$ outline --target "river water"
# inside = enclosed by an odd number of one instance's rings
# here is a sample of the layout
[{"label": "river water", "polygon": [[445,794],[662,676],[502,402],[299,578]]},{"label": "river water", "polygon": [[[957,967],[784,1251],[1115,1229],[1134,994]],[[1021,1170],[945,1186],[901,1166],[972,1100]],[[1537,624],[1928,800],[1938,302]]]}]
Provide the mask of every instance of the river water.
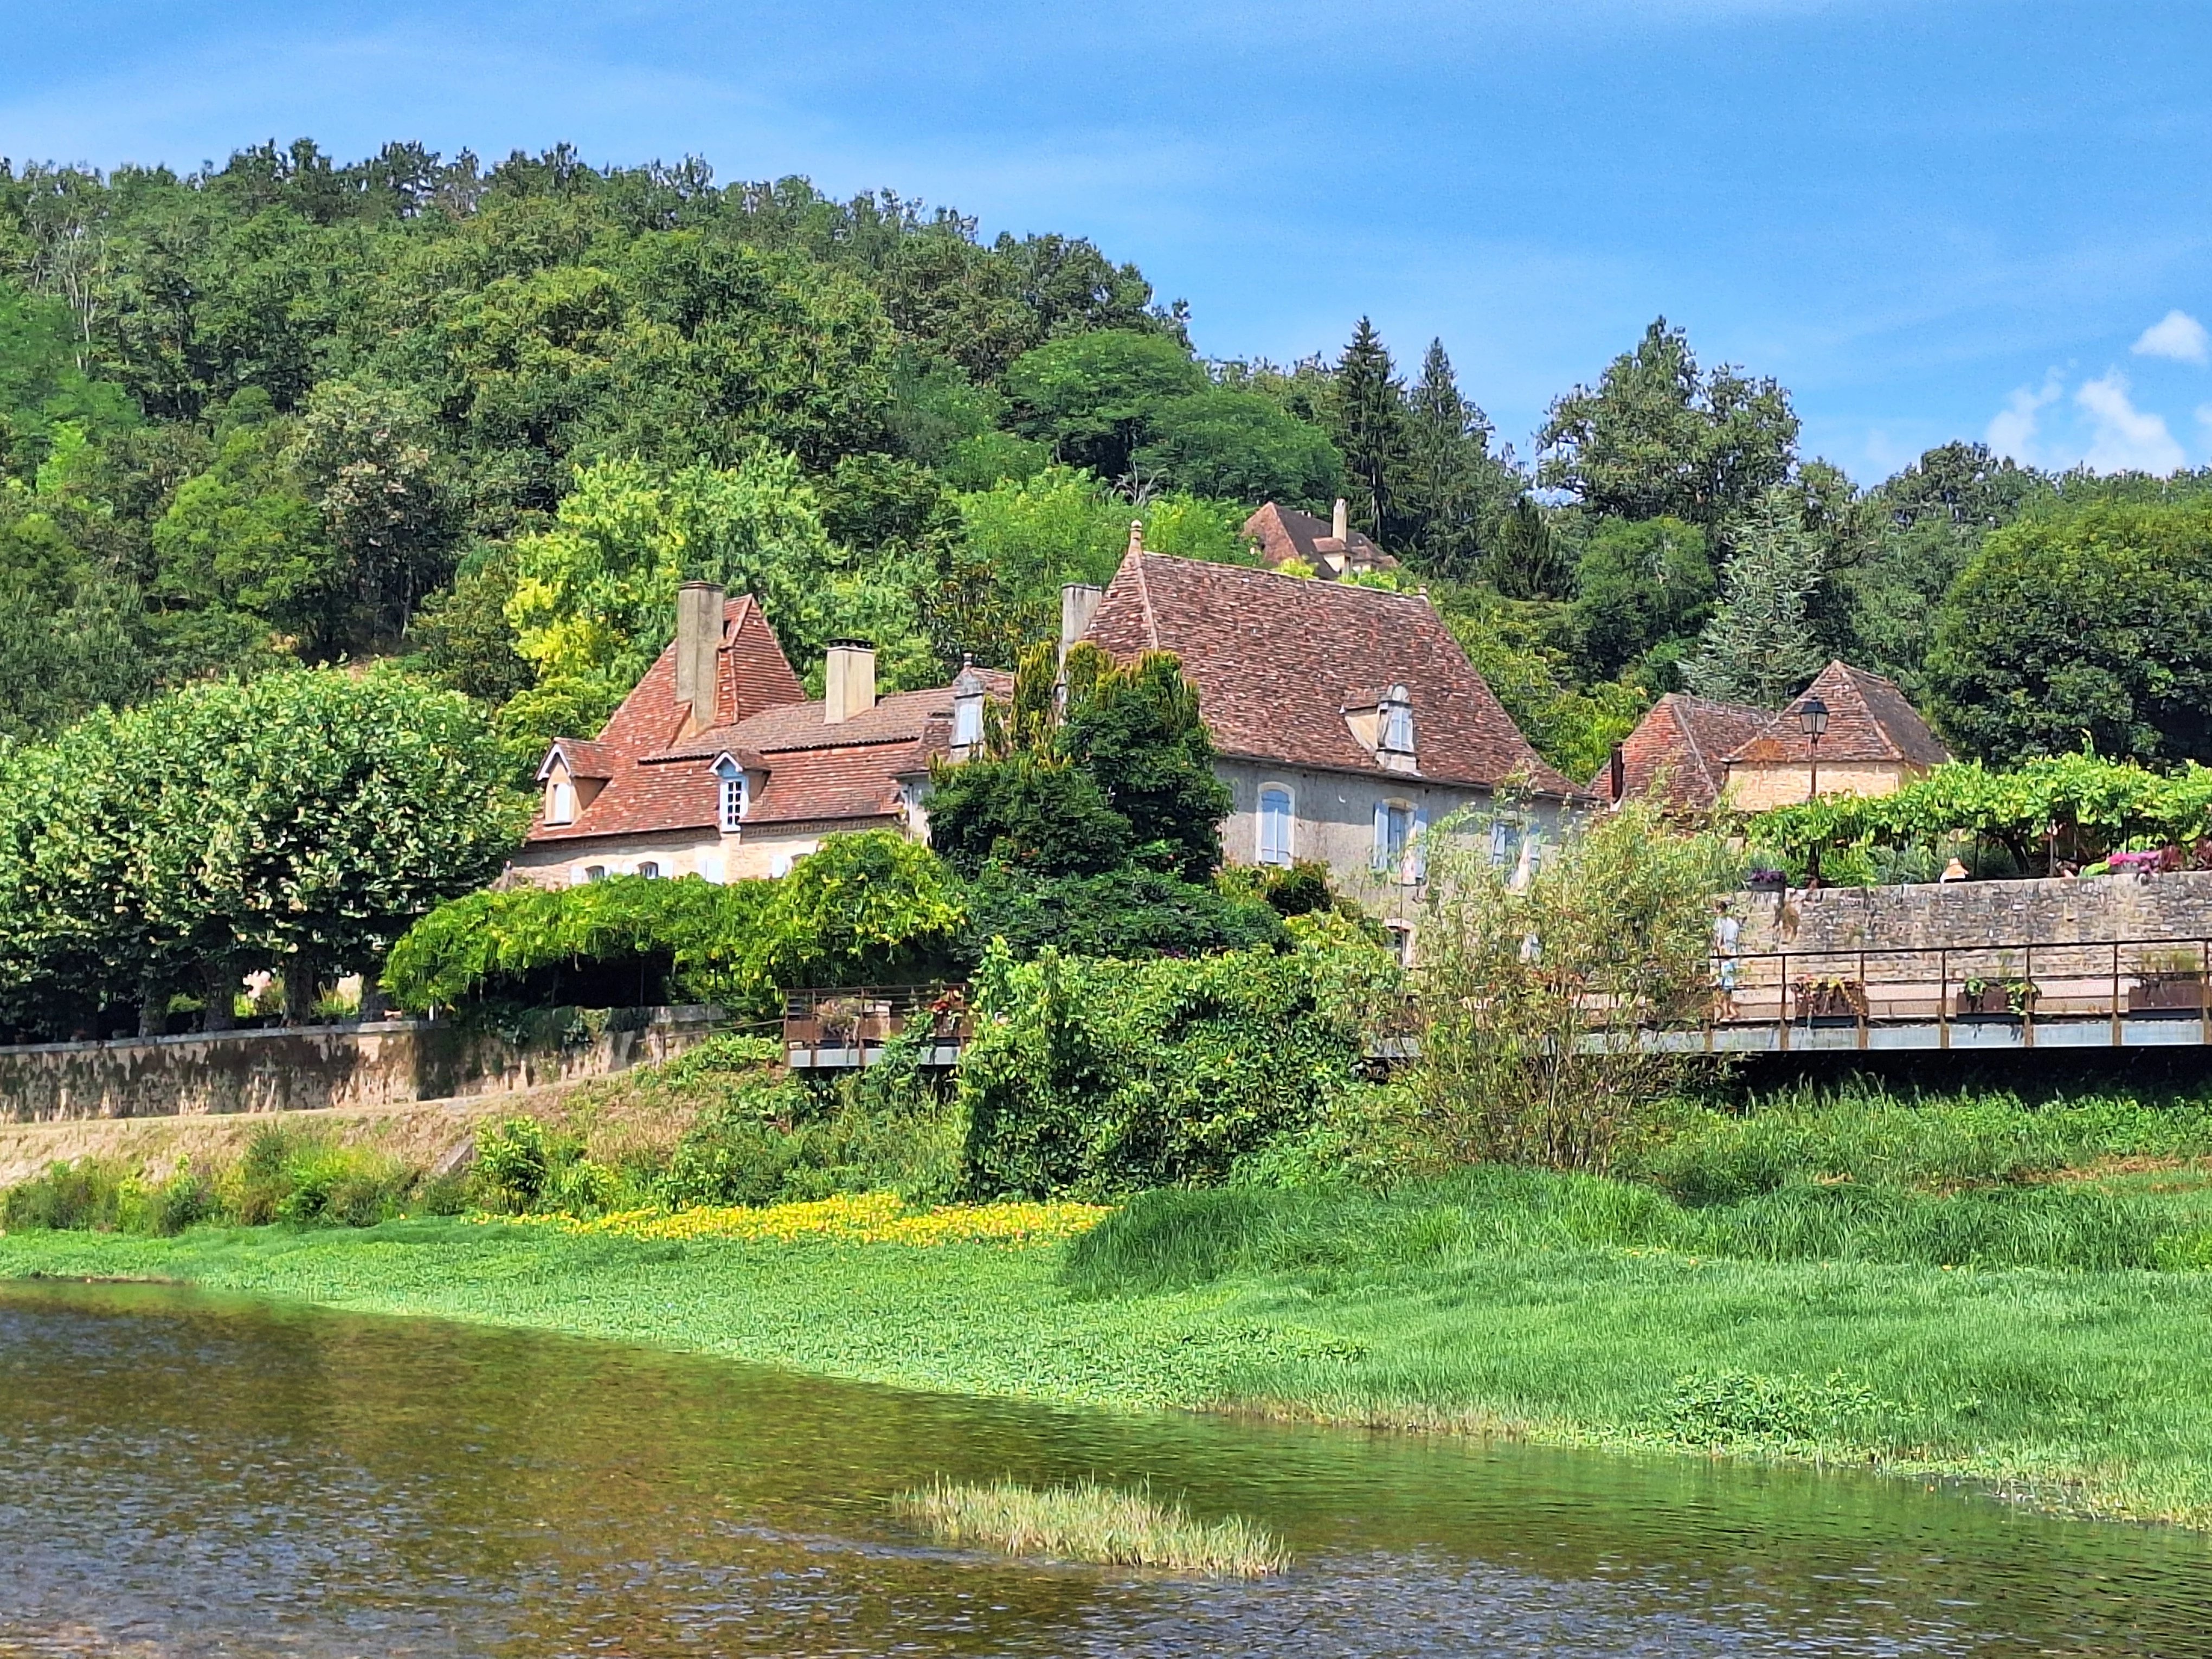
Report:
[{"label": "river water", "polygon": [[[614,1345],[246,1302],[152,1286],[0,1284],[0,1655],[223,1656],[1100,1655],[2212,1655],[2212,1547],[2187,1534],[2037,1518],[1984,1498],[1868,1477],[1164,1416],[1127,1416],[896,1392]],[[927,1547],[892,1516],[891,1498],[939,1476],[1142,1483],[1205,1516],[1241,1511],[1285,1537],[1298,1558],[1290,1574],[1252,1585],[999,1559]]]}]

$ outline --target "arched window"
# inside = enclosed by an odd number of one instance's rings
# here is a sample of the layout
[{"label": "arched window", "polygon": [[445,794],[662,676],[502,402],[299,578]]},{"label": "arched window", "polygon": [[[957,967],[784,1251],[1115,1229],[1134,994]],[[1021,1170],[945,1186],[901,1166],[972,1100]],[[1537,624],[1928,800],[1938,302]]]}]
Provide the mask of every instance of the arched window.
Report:
[{"label": "arched window", "polygon": [[1264,865],[1289,865],[1294,857],[1293,828],[1294,805],[1291,790],[1283,785],[1263,786],[1259,794],[1257,861]]},{"label": "arched window", "polygon": [[656,878],[661,876],[661,870],[658,862],[649,860],[641,862],[637,866],[636,875],[647,878]]}]

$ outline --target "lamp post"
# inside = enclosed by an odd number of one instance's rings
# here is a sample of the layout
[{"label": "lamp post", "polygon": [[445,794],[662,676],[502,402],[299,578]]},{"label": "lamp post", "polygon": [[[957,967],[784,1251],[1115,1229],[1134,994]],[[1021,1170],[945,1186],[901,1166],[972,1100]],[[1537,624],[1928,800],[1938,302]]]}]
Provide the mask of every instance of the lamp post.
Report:
[{"label": "lamp post", "polygon": [[[1808,742],[1808,804],[1816,801],[1818,793],[1817,747],[1828,726],[1829,711],[1824,702],[1816,696],[1807,696],[1798,708],[1799,723]],[[1811,845],[1808,859],[1808,886],[1817,887],[1820,884],[1819,844],[1816,839]]]}]

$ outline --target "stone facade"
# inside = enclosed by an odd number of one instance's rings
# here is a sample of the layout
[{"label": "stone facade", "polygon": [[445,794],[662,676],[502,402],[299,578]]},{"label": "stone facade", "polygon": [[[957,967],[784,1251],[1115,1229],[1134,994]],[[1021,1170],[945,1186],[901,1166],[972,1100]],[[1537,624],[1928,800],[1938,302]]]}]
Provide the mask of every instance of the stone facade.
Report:
[{"label": "stone facade", "polygon": [[[1810,765],[1802,762],[1774,764],[1735,763],[1728,768],[1727,805],[1740,811],[1759,812],[1808,800],[1814,781]],[[1818,768],[1818,787],[1822,797],[1845,796],[1878,797],[1893,793],[1922,775],[1923,770],[1900,762],[1823,762]]]},{"label": "stone facade", "polygon": [[[1232,810],[1222,830],[1226,861],[1243,865],[1260,863],[1259,794],[1271,786],[1289,789],[1292,799],[1291,858],[1326,863],[1341,888],[1384,920],[1411,925],[1419,890],[1412,869],[1375,870],[1375,823],[1378,807],[1395,804],[1412,808],[1431,830],[1462,811],[1485,815],[1493,799],[1487,790],[1431,783],[1417,777],[1320,770],[1243,759],[1217,758],[1214,769],[1232,791]],[[1512,842],[1516,860],[1531,840],[1557,839],[1566,804],[1547,799],[1516,805],[1504,816],[1520,831]],[[1469,833],[1488,836],[1490,825],[1485,821]]]}]

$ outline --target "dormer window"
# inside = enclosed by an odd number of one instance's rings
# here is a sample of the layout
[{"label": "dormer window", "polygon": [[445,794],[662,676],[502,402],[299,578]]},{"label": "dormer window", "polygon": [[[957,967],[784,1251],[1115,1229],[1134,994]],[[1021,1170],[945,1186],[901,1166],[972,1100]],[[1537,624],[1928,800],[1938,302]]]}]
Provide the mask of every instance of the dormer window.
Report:
[{"label": "dormer window", "polygon": [[1413,713],[1408,688],[1401,684],[1391,687],[1380,705],[1380,729],[1377,747],[1386,753],[1411,756],[1414,750]]},{"label": "dormer window", "polygon": [[953,681],[953,718],[950,744],[955,759],[967,759],[979,753],[984,742],[984,681],[974,668],[971,658],[963,663],[962,673]]},{"label": "dormer window", "polygon": [[568,824],[574,821],[577,811],[576,791],[574,783],[566,775],[557,775],[548,782],[545,805],[545,821],[550,824]]},{"label": "dormer window", "polygon": [[732,756],[724,755],[715,763],[713,770],[718,782],[718,821],[720,830],[726,834],[738,832],[748,803],[748,789],[745,772]]}]

